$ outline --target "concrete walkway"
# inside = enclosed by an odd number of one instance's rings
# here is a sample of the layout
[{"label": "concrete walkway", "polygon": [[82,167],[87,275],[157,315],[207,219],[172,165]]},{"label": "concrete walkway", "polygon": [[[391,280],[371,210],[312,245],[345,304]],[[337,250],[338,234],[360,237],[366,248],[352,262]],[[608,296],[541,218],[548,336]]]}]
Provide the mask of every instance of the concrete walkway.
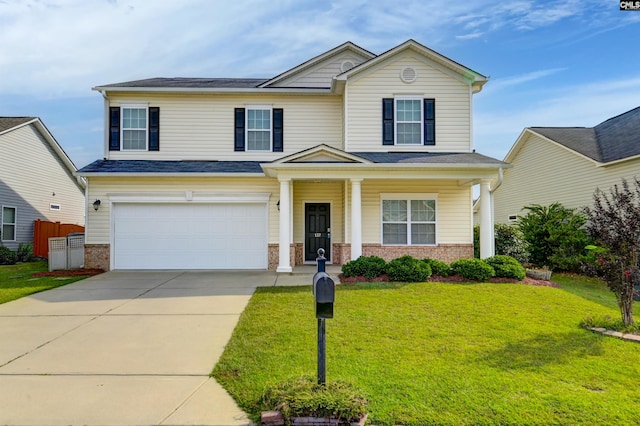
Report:
[{"label": "concrete walkway", "polygon": [[0,305],[0,425],[245,425],[251,423],[229,395],[209,374],[222,353],[241,314],[257,286],[292,285],[310,285],[315,267],[302,267],[289,274],[260,271],[229,272],[221,271],[164,271],[110,272],[59,288]]}]

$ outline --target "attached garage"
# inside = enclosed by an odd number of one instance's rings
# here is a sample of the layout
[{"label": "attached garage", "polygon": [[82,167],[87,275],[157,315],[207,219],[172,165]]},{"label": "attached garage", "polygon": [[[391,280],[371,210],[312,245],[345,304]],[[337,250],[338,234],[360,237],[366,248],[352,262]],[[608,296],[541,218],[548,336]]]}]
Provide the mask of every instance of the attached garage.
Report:
[{"label": "attached garage", "polygon": [[192,202],[170,203],[139,203],[120,202],[113,203],[112,228],[112,251],[114,269],[267,269],[268,259],[268,235],[267,204],[263,202],[223,203],[196,203]]}]

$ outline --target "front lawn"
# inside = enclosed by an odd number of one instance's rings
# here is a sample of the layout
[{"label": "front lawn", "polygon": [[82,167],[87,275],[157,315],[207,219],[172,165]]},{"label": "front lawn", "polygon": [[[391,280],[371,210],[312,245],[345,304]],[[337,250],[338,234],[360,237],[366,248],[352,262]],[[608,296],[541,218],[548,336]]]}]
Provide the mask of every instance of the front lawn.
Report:
[{"label": "front lawn", "polygon": [[48,265],[47,261],[38,261],[36,262],[22,263],[14,265],[6,265],[0,266],[0,304],[23,297],[33,293],[47,290],[87,278],[87,276],[63,277],[31,277],[34,272],[43,272],[48,270]]},{"label": "front lawn", "polygon": [[[375,425],[476,424],[635,424],[639,415],[640,345],[592,333],[579,328],[579,321],[589,315],[619,315],[613,297],[601,283],[589,283],[591,290],[581,288],[581,278],[564,276],[562,280],[571,290],[510,284],[477,284],[421,283],[417,284],[369,283],[338,286],[335,318],[327,320],[327,380],[342,379],[356,384],[370,401],[369,417]],[[213,374],[255,420],[259,414],[256,402],[267,384],[305,375],[316,377],[316,323],[310,287],[273,287],[259,289],[252,298]]]}]

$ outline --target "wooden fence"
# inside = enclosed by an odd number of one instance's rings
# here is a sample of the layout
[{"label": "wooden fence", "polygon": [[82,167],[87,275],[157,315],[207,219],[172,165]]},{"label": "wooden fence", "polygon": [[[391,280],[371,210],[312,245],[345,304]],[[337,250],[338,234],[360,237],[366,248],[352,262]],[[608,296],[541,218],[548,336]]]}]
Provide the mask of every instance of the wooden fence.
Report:
[{"label": "wooden fence", "polygon": [[64,237],[71,233],[84,233],[85,228],[82,226],[71,224],[62,224],[59,222],[51,222],[38,219],[34,223],[33,254],[39,257],[48,258],[48,239],[51,237]]}]

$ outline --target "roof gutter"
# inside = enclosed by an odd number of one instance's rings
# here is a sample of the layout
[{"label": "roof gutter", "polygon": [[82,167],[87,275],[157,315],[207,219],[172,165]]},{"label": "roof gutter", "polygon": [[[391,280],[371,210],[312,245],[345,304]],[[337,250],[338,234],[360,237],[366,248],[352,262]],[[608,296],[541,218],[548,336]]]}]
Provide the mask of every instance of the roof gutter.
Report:
[{"label": "roof gutter", "polygon": [[490,194],[493,194],[501,185],[503,181],[503,167],[500,167],[498,171],[499,173],[498,180],[493,188],[490,188]]}]

